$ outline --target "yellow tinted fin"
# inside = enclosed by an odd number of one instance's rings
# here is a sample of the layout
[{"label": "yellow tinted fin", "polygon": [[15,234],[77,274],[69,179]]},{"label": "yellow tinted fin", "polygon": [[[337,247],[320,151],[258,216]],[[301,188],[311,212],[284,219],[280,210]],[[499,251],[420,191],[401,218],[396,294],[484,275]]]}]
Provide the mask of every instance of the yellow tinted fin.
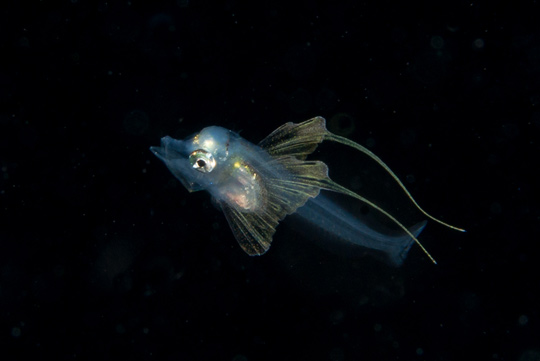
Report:
[{"label": "yellow tinted fin", "polygon": [[[304,159],[313,152],[322,141],[327,140],[343,144],[360,151],[380,165],[397,183],[420,212],[433,221],[455,230],[464,232],[465,230],[448,224],[432,216],[422,209],[392,170],[378,157],[366,148],[346,138],[334,134],[326,130],[325,119],[321,117],[316,117],[301,123],[287,123],[277,129],[259,143],[272,157],[288,170],[295,170],[295,176],[291,179],[274,179],[271,183],[276,193],[290,188],[296,195],[304,194],[302,202],[296,202],[294,209],[289,210],[287,214],[291,213],[306,202],[309,197],[315,197],[320,189],[335,191],[355,198],[376,209],[393,222],[414,240],[432,262],[437,263],[434,259],[410,231],[392,215],[369,200],[332,181],[328,176],[326,164],[318,161],[310,162]],[[301,191],[295,190],[301,184],[303,189],[317,190],[315,196]],[[308,164],[319,164],[319,167],[309,167]],[[320,172],[320,165],[324,166],[324,171]]]},{"label": "yellow tinted fin", "polygon": [[321,117],[316,117],[300,123],[295,123],[289,122],[279,127],[260,142],[259,146],[266,150],[272,157],[287,156],[292,156],[302,161],[317,148],[318,144],[322,142],[329,133],[325,126],[325,119]]},{"label": "yellow tinted fin", "polygon": [[311,177],[318,179],[324,178],[328,172],[325,164],[317,161],[302,161],[290,156],[275,157],[269,164],[265,164],[265,168],[276,169],[276,173],[266,174],[261,179],[261,189],[263,193],[264,203],[257,209],[247,211],[223,201],[218,201],[238,242],[245,252],[251,255],[262,255],[269,249],[275,229],[280,221],[306,203],[309,198],[314,198],[320,193],[320,186],[318,182],[310,181]]}]

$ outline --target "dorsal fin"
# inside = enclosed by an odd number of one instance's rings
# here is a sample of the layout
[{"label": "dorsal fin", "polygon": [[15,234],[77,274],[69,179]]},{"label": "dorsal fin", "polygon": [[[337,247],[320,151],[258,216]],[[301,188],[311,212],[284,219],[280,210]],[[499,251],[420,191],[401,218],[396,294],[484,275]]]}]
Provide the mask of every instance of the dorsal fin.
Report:
[{"label": "dorsal fin", "polygon": [[288,155],[293,156],[300,160],[303,160],[316,149],[318,145],[323,141],[328,133],[325,124],[325,119],[321,117],[316,117],[300,123],[295,123],[289,122],[279,127],[260,142],[259,146],[266,150],[272,157],[286,156]]}]

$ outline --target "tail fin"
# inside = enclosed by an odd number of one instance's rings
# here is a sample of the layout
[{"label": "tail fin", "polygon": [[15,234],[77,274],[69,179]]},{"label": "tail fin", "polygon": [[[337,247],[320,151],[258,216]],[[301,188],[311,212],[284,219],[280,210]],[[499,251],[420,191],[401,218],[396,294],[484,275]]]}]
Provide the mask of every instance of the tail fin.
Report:
[{"label": "tail fin", "polygon": [[[395,241],[395,246],[392,247],[392,249],[387,249],[386,252],[391,263],[396,266],[401,266],[406,258],[409,251],[411,247],[415,242],[415,240],[407,234],[396,237]],[[428,221],[422,221],[409,228],[409,231],[415,236],[413,237],[418,237],[425,227]]]}]

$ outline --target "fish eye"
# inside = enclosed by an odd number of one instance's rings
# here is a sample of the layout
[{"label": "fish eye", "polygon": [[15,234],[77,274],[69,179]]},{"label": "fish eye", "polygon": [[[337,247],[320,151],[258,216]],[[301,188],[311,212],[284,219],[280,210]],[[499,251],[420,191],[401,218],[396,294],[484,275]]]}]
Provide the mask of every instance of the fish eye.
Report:
[{"label": "fish eye", "polygon": [[192,152],[189,157],[189,161],[193,168],[203,173],[208,173],[212,171],[216,165],[216,161],[211,153],[201,149]]}]

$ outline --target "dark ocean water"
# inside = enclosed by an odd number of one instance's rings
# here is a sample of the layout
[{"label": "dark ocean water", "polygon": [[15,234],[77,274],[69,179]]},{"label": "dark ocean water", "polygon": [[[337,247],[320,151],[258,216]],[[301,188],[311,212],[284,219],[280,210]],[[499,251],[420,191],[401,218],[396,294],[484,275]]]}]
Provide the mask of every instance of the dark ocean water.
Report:
[{"label": "dark ocean water", "polygon": [[[378,360],[540,360],[540,274],[538,270],[539,207],[540,57],[539,3],[527,0],[507,7],[489,2],[410,3],[341,1],[282,4],[271,2],[203,2],[183,0],[148,3],[73,0],[20,2],[1,6],[0,116],[0,359],[8,361],[50,356],[57,360]],[[414,245],[402,267],[396,269],[360,252],[336,251],[322,241],[314,242],[288,219],[279,227],[270,251],[262,257],[248,257],[237,244],[226,221],[205,192],[188,193],[148,149],[166,135],[182,139],[211,124],[225,127],[256,143],[285,122],[299,122],[319,115],[327,118],[329,130],[348,136],[380,156],[401,178],[420,204],[434,216],[468,230],[461,234],[430,222],[419,238],[439,263],[435,265]],[[353,190],[381,195],[381,202],[411,225],[424,219],[396,192],[376,189],[389,181],[349,149],[329,144],[313,155],[330,163],[330,176]]]}]

